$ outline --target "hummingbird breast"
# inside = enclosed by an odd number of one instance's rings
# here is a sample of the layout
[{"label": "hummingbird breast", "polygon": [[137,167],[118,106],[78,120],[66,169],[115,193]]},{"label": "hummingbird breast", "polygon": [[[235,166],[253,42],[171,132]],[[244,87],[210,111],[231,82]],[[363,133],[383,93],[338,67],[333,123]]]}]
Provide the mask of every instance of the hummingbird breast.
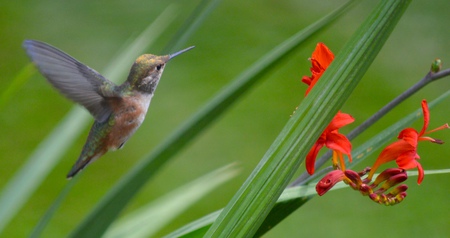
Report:
[{"label": "hummingbird breast", "polygon": [[129,96],[123,96],[119,103],[113,105],[113,120],[110,119],[109,121],[112,125],[109,135],[107,139],[109,141],[105,144],[109,145],[109,150],[115,150],[121,148],[128,139],[132,136],[142,123],[144,120],[153,94],[147,94],[137,93],[137,95]]}]

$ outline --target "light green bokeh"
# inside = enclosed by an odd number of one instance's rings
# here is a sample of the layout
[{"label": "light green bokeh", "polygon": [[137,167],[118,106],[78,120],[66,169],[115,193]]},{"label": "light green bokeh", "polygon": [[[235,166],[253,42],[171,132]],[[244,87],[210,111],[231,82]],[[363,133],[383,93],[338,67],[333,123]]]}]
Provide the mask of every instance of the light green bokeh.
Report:
[{"label": "light green bokeh", "polygon": [[[257,3],[241,1],[223,1],[185,46],[196,45],[196,49],[176,59],[167,66],[144,124],[122,150],[107,154],[89,167],[44,232],[45,237],[61,237],[71,231],[114,183],[144,155],[228,82],[266,52],[299,30],[328,13],[345,1],[261,1]],[[166,234],[180,226],[224,206],[258,162],[302,98],[307,87],[300,82],[302,75],[309,75],[309,58],[317,41],[325,42],[336,54],[376,4],[371,1],[363,1],[343,17],[322,33],[275,71],[169,164],[147,185],[129,207],[130,211],[212,170],[235,161],[241,164],[243,171],[239,177],[204,199],[162,231],[160,235]],[[29,61],[21,47],[23,39],[42,40],[56,46],[93,68],[102,69],[129,38],[138,34],[169,4],[177,2],[183,10],[172,26],[148,53],[170,53],[159,52],[199,1],[98,1],[59,2],[48,1],[5,1],[0,4],[0,89],[4,89],[14,77]],[[317,237],[395,236],[420,237],[442,237],[450,234],[448,192],[448,175],[428,175],[419,187],[412,178],[408,183],[408,196],[402,204],[394,207],[379,206],[350,190],[340,190],[312,200],[269,233],[265,237],[297,237],[301,235]],[[450,33],[448,29],[450,1],[413,1],[385,46],[343,109],[357,118],[355,124],[364,120],[386,103],[425,75],[433,59],[440,56],[445,68],[450,60]],[[40,76],[36,75],[13,97],[13,101],[0,112],[0,190],[36,146],[71,108],[72,103],[62,97]],[[4,237],[23,237],[29,234],[66,183],[65,175],[78,156],[88,132],[87,127],[83,134],[4,232]],[[450,79],[446,78],[429,86],[407,101],[355,141],[356,145],[411,111],[419,108],[422,98],[433,99],[450,88]],[[424,142],[418,147],[424,169],[450,168],[450,149],[447,144],[439,145]],[[431,112],[430,129],[450,121],[449,103],[443,103]],[[432,135],[450,143],[450,131],[441,131]],[[419,129],[422,122],[417,122],[414,126]]]}]

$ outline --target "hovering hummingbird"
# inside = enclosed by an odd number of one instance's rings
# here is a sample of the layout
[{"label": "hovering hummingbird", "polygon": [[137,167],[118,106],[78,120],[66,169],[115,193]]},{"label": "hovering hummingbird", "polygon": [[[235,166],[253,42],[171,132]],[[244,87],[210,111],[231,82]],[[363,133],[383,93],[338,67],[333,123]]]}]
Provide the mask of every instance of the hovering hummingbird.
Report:
[{"label": "hovering hummingbird", "polygon": [[78,159],[66,177],[70,179],[86,166],[110,150],[120,149],[135,132],[143,122],[153,95],[167,62],[182,53],[194,48],[193,46],[169,55],[160,56],[145,54],[138,57],[131,68],[127,80],[119,86],[110,81],[94,70],[58,49],[45,43],[32,40],[25,40],[23,46],[31,59],[40,71],[55,88],[66,97],[83,106],[91,113],[95,120],[84,146]]}]

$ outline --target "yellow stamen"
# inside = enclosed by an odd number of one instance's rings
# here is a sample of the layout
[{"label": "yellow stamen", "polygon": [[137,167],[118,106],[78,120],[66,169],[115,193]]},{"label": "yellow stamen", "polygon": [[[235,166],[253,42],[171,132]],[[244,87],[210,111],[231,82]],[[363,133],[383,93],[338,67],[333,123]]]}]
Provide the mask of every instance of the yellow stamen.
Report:
[{"label": "yellow stamen", "polygon": [[429,131],[428,131],[423,134],[428,134],[436,131],[450,128],[448,124],[447,123],[439,127]]},{"label": "yellow stamen", "polygon": [[338,156],[336,151],[333,150],[332,162],[333,164],[334,169],[338,169],[339,168],[338,163],[338,159],[337,161]]},{"label": "yellow stamen", "polygon": [[340,158],[340,163],[342,171],[345,171],[346,170],[344,158],[342,152],[338,152],[339,160]]}]

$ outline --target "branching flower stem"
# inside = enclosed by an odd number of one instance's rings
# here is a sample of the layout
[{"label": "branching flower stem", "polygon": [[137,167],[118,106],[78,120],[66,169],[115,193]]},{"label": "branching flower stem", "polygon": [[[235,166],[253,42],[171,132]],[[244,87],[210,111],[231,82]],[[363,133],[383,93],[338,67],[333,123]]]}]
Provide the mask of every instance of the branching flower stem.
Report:
[{"label": "branching flower stem", "polygon": [[[385,115],[395,107],[421,89],[428,84],[446,76],[450,75],[450,68],[435,73],[431,71],[422,79],[417,83],[397,97],[387,104],[377,112],[356,128],[346,135],[349,140],[351,140],[355,138]],[[305,184],[310,180],[311,176],[306,172],[301,175],[293,182],[287,187],[291,187]],[[329,151],[318,159],[316,161],[315,167],[318,168],[328,161],[332,154],[331,151]]]}]

